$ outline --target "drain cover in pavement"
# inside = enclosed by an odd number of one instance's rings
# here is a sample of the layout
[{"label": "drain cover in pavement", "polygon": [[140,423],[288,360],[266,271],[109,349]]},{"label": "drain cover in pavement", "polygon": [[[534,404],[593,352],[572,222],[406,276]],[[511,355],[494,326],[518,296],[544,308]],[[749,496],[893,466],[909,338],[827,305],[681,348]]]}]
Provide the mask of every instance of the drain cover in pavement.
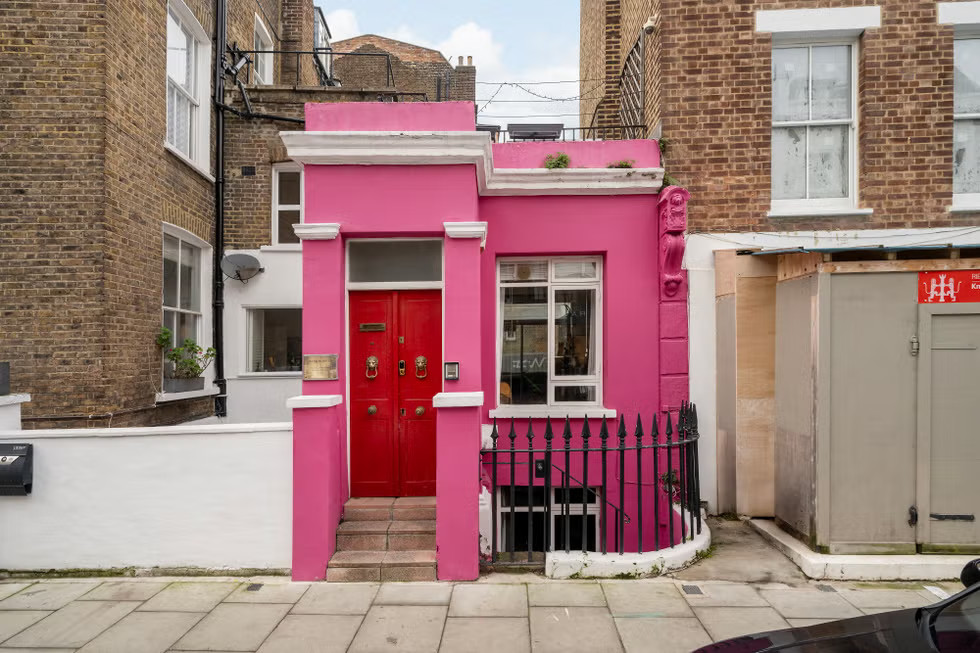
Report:
[{"label": "drain cover in pavement", "polygon": [[246,591],[250,591],[252,592],[260,590],[263,586],[263,584],[261,583],[256,583],[252,584],[249,584],[246,589]]},{"label": "drain cover in pavement", "polygon": [[826,592],[836,592],[836,590],[831,586],[823,584],[817,584],[816,587],[819,591]]},{"label": "drain cover in pavement", "polygon": [[685,594],[692,595],[703,595],[702,590],[698,586],[694,585],[683,585],[682,588]]}]

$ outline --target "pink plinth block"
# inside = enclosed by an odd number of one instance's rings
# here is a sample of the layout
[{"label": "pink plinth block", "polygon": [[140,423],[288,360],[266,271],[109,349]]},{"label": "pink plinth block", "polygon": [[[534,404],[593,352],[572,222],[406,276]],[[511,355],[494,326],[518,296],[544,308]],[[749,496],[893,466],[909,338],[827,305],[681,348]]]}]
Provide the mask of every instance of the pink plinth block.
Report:
[{"label": "pink plinth block", "polygon": [[341,437],[338,416],[341,406],[295,409],[293,416],[293,524],[292,580],[297,581],[312,581],[325,579],[327,563],[335,550],[337,529],[346,497],[345,492],[347,466],[342,456]]},{"label": "pink plinth block", "polygon": [[437,408],[437,516],[436,535],[438,580],[464,581],[475,580],[479,574],[479,554],[480,432],[480,407]]},{"label": "pink plinth block", "polygon": [[305,104],[306,131],[475,131],[473,102],[379,103],[309,103]]}]

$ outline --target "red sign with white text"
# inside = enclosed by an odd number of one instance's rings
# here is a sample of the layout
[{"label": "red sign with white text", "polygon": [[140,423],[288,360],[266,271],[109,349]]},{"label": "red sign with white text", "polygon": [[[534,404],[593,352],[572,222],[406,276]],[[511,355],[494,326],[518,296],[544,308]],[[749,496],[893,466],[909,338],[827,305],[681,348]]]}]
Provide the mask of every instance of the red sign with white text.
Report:
[{"label": "red sign with white text", "polygon": [[918,303],[951,303],[980,302],[980,270],[954,270],[952,271],[919,272]]}]

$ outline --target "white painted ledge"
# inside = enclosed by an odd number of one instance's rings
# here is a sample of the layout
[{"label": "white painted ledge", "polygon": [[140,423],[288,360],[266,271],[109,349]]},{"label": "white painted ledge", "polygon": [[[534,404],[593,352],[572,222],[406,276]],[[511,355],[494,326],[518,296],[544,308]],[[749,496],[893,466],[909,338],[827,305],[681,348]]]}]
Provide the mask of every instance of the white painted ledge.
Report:
[{"label": "white painted ledge", "polygon": [[464,221],[460,222],[443,222],[447,238],[479,238],[481,242],[481,248],[485,246],[487,231],[487,222],[479,222],[473,221],[467,222]]},{"label": "white painted ledge", "polygon": [[[636,577],[656,576],[685,568],[696,561],[698,553],[705,551],[711,546],[711,534],[703,514],[701,534],[696,534],[692,540],[667,549],[642,553],[610,553],[604,554],[593,552],[550,552],[546,554],[545,567],[545,575],[554,579],[581,578],[608,578],[629,576]],[[674,514],[679,514],[675,507]]]},{"label": "white painted ledge", "polygon": [[773,521],[754,519],[748,522],[760,535],[797,565],[807,577],[820,580],[877,581],[931,580],[935,581],[957,579],[965,565],[976,557],[971,555],[946,555],[938,554],[916,555],[884,555],[822,554],[814,551],[778,527]]},{"label": "white painted ledge", "polygon": [[4,395],[0,396],[0,406],[5,406],[26,403],[31,401],[31,394],[12,394],[10,395]]},{"label": "white painted ledge", "polygon": [[937,22],[941,24],[949,24],[954,25],[956,34],[965,33],[972,33],[980,28],[980,1],[972,1],[968,2],[937,2],[938,13]]},{"label": "white painted ledge", "polygon": [[182,400],[212,396],[219,394],[219,387],[213,386],[197,390],[182,392],[175,392],[167,393],[163,392],[157,393],[155,399],[156,403],[165,403]]},{"label": "white painted ledge", "polygon": [[477,392],[441,392],[433,396],[433,407],[438,408],[469,407],[479,407],[483,405],[484,401],[484,393],[481,391]]},{"label": "white painted ledge", "polygon": [[775,209],[771,210],[767,213],[767,217],[771,218],[826,217],[838,217],[869,216],[873,214],[873,209],[869,208],[818,209]]},{"label": "white painted ledge", "polygon": [[527,407],[511,405],[503,405],[489,411],[489,418],[505,419],[538,418],[563,419],[567,417],[572,419],[595,418],[617,418],[617,410],[598,407],[569,406],[565,407],[556,406],[546,407]]},{"label": "white painted ledge", "polygon": [[340,232],[340,223],[299,223],[293,225],[294,233],[302,240],[331,240],[336,239]]},{"label": "white painted ledge", "polygon": [[280,432],[292,432],[292,422],[271,422],[265,423],[218,424],[197,424],[170,426],[143,427],[105,428],[50,429],[0,431],[0,440],[19,440],[82,438],[117,438],[121,437],[174,436],[233,435]]},{"label": "white painted ledge", "polygon": [[342,403],[343,398],[342,395],[333,394],[329,395],[305,395],[288,398],[286,404],[288,409],[307,408],[319,408],[336,406]]},{"label": "white painted ledge", "polygon": [[877,6],[852,7],[801,9],[766,10],[756,11],[756,31],[772,33],[774,38],[819,37],[846,37],[857,36],[867,29],[881,27],[881,9]]}]

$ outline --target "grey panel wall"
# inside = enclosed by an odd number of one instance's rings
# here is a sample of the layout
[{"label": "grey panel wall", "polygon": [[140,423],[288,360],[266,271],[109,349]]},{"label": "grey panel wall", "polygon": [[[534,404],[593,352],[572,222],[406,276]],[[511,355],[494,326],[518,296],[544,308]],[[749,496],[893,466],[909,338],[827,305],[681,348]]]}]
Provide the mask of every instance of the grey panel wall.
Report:
[{"label": "grey panel wall", "polygon": [[718,513],[734,512],[736,508],[736,350],[735,342],[736,336],[736,295],[730,294],[716,299],[716,328],[717,461]]},{"label": "grey panel wall", "polygon": [[815,359],[816,353],[815,336],[817,276],[812,275],[778,283],[776,289],[775,382],[775,517],[796,531],[798,535],[811,542],[815,532]]}]

